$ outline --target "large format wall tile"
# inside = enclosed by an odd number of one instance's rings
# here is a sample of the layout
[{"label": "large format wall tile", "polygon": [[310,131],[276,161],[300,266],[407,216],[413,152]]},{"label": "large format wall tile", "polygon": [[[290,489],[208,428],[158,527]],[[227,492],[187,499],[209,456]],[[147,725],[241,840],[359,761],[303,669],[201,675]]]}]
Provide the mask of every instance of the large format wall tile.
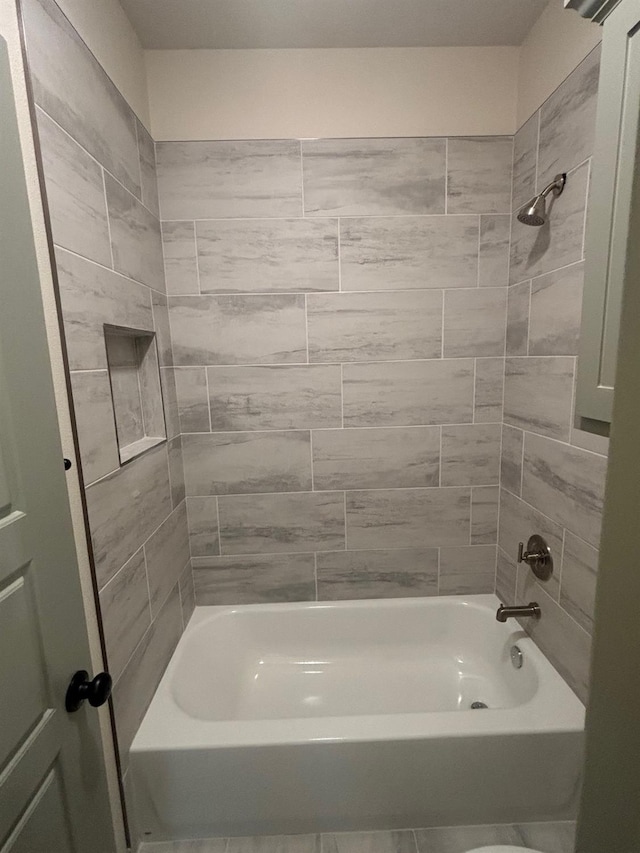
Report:
[{"label": "large format wall tile", "polygon": [[507,315],[506,356],[526,356],[528,352],[529,324],[529,315],[531,295],[531,285],[529,280],[509,288],[508,292]]},{"label": "large format wall tile", "polygon": [[314,215],[335,215],[346,216],[412,214],[436,214],[445,212],[445,140],[432,138],[328,139],[306,140],[302,143],[305,214]]},{"label": "large format wall tile", "polygon": [[178,296],[168,298],[175,364],[180,365],[236,364],[249,363],[289,363],[306,361],[305,301],[303,295],[282,295],[254,296],[236,295]]},{"label": "large format wall tile", "polygon": [[560,599],[560,604],[590,635],[593,631],[593,619],[594,615],[598,564],[598,551],[593,547],[566,530],[563,554]]},{"label": "large format wall tile", "polygon": [[514,284],[581,260],[582,256],[589,166],[585,164],[569,174],[565,188],[561,196],[548,201],[547,210],[548,215],[547,222],[542,227],[531,227],[518,222],[514,215],[512,222],[510,282]]},{"label": "large format wall tile", "polygon": [[295,217],[302,213],[300,154],[299,142],[293,140],[248,140],[242,141],[164,142],[156,145],[158,188],[162,218],[168,220],[234,218]]},{"label": "large format wall tile", "polygon": [[313,554],[279,554],[275,555],[255,555],[239,557],[208,557],[194,558],[193,565],[196,600],[198,605],[248,604],[255,603],[315,600],[315,574]]},{"label": "large format wall tile", "polygon": [[140,201],[109,175],[105,173],[105,182],[114,264],[116,270],[161,292],[165,291],[164,272],[162,253],[162,242],[159,222]]},{"label": "large format wall tile", "polygon": [[496,567],[496,545],[475,545],[471,546],[459,546],[440,548],[439,590],[441,595],[460,594],[477,594],[494,592]]},{"label": "large format wall tile", "polygon": [[344,498],[342,492],[323,492],[222,497],[218,499],[219,511],[221,550],[223,554],[246,554],[333,550],[345,548],[345,525]]},{"label": "large format wall tile", "polygon": [[192,557],[214,556],[220,553],[218,522],[218,506],[216,497],[207,496],[203,497],[187,497],[187,508],[191,550]]},{"label": "large format wall tile", "polygon": [[486,287],[473,290],[449,291],[445,293],[444,308],[444,334],[443,353],[445,357],[496,356],[504,355],[505,341],[507,288],[490,288]]},{"label": "large format wall tile", "polygon": [[123,98],[59,8],[53,0],[26,0],[22,4],[28,59],[35,101],[58,124],[129,189],[139,195],[140,191],[140,176],[135,117]]},{"label": "large format wall tile", "polygon": [[447,212],[456,214],[471,213],[492,214],[509,213],[511,202],[511,174],[513,143],[512,137],[457,137],[448,139],[448,153]]},{"label": "large format wall tile", "polygon": [[476,485],[497,485],[499,481],[501,434],[501,424],[472,424],[459,426],[442,426],[441,449],[441,486]]},{"label": "large format wall tile", "polygon": [[56,249],[56,258],[70,370],[107,368],[107,362],[103,331],[103,323],[153,332],[151,296],[147,288],[120,275],[62,249]]},{"label": "large format wall tile", "polygon": [[474,486],[471,490],[471,534],[470,541],[471,545],[495,544],[497,540],[499,503],[500,490],[498,486]]},{"label": "large format wall tile", "polygon": [[189,539],[186,506],[184,501],[158,528],[144,545],[152,613],[155,618],[170,592],[174,587],[190,559]]},{"label": "large format wall tile", "polygon": [[37,109],[38,132],[54,243],[106,266],[111,266],[111,249],[102,168],[69,135],[62,130],[41,110]]},{"label": "large format wall tile", "polygon": [[[478,218],[474,216],[429,216],[425,217],[383,217],[349,218],[340,220],[341,290],[354,291],[395,290],[437,288],[476,287],[478,275]],[[494,251],[485,243],[485,270],[492,265],[491,258]],[[505,257],[508,264],[508,237]]]},{"label": "large format wall tile", "polygon": [[172,508],[175,509],[185,497],[184,470],[182,452],[182,440],[181,435],[168,440],[167,444]]},{"label": "large format wall tile", "polygon": [[144,542],[171,512],[171,500],[166,446],[162,446],[133,461],[109,476],[91,485],[86,492],[88,515],[93,544],[97,579],[100,586],[104,585]]},{"label": "large format wall tile", "polygon": [[429,596],[438,594],[438,548],[419,549],[368,551],[341,551],[322,553],[317,556],[318,600],[337,600]]},{"label": "large format wall tile", "polygon": [[196,223],[197,245],[201,293],[268,292],[298,292],[335,291],[339,289],[338,252],[338,220],[311,221],[302,219],[207,221]]},{"label": "large format wall tile", "polygon": [[344,365],[344,426],[389,426],[471,422],[473,412],[473,359],[446,359],[417,362],[382,362]]},{"label": "large format wall tile", "polygon": [[195,609],[196,604],[195,597],[195,589],[194,584],[193,573],[190,563],[185,569],[180,577],[178,586],[182,613],[183,627],[186,629],[188,623]]},{"label": "large format wall tile", "polygon": [[550,357],[507,358],[506,363],[504,409],[505,422],[520,428],[562,440],[568,440],[570,433],[572,413],[572,395],[575,361],[572,357]]},{"label": "large format wall tile", "polygon": [[504,358],[496,357],[492,358],[479,358],[475,360],[475,376],[474,415],[473,420],[477,423],[494,423],[502,421],[503,413],[504,365]]},{"label": "large format wall tile", "polygon": [[599,542],[606,470],[606,458],[565,444],[528,433],[525,437],[523,482],[523,498],[546,513],[587,542],[597,546]]},{"label": "large format wall tile", "polygon": [[144,205],[157,217],[159,216],[155,148],[155,144],[153,139],[139,120],[136,125],[140,163],[141,185],[141,199]]},{"label": "large format wall tile", "polygon": [[180,427],[182,433],[210,432],[211,428],[209,412],[209,404],[206,369],[205,367],[181,367],[174,371]]},{"label": "large format wall tile", "polygon": [[421,291],[416,292],[366,293],[350,293],[311,295],[307,298],[307,314],[309,349],[309,361],[314,362],[339,362],[439,358],[441,354],[442,312],[442,292]]},{"label": "large format wall tile", "polygon": [[83,472],[84,482],[88,484],[119,468],[119,457],[108,371],[102,370],[75,372],[71,374],[73,400]]},{"label": "large format wall tile", "polygon": [[271,431],[266,432],[224,433],[183,435],[183,441],[186,491],[189,496],[306,491],[312,489],[310,436],[308,431],[291,431],[283,432]]},{"label": "large format wall tile", "polygon": [[433,489],[407,489],[346,492],[347,541],[349,549],[419,548],[449,545],[468,544],[470,533],[470,490],[466,488]]},{"label": "large format wall tile", "polygon": [[318,490],[331,489],[356,489],[439,486],[440,432],[437,427],[386,428],[384,429],[313,430],[313,466],[314,488]]},{"label": "large format wall tile", "polygon": [[478,284],[482,287],[502,287],[508,284],[509,272],[510,216],[506,214],[500,215],[481,215],[480,220],[480,234]]},{"label": "large format wall tile", "polygon": [[168,294],[172,295],[199,294],[199,280],[197,262],[195,227],[195,222],[174,221],[161,222],[162,241],[163,243],[166,286]]},{"label": "large format wall tile", "polygon": [[208,372],[212,430],[235,430],[290,429],[327,428],[341,426],[341,365],[307,365],[303,366],[270,366],[209,367]]},{"label": "large format wall tile", "polygon": [[566,173],[592,155],[595,137],[595,119],[599,74],[600,51],[599,46],[580,64],[547,100],[541,108],[538,166],[538,192],[553,179],[557,173]]},{"label": "large format wall tile", "polygon": [[501,485],[515,495],[519,496],[521,492],[522,464],[524,434],[522,430],[503,424],[502,429],[501,468]]},{"label": "large format wall tile", "polygon": [[534,279],[531,284],[531,307],[529,323],[529,354],[534,355],[577,355],[581,322],[584,264],[579,263]]},{"label": "large format wall tile", "polygon": [[520,207],[535,195],[536,191],[537,148],[538,144],[539,120],[539,112],[536,112],[516,133],[514,139],[513,176],[513,204],[514,210]]}]

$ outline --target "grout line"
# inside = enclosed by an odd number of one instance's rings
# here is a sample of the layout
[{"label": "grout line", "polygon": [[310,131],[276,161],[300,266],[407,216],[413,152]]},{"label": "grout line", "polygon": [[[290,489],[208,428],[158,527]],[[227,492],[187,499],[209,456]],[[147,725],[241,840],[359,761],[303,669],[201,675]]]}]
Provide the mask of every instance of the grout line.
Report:
[{"label": "grout line", "polygon": [[[111,271],[115,270],[114,254],[113,247],[113,240],[111,230],[111,219],[109,211],[106,188],[105,172],[104,168],[100,165],[103,188],[103,198],[104,198],[107,227],[110,251],[111,263]],[[101,264],[97,264],[94,260],[93,262],[102,267]],[[79,257],[85,257],[81,255],[76,255]],[[106,267],[103,267],[105,269],[110,269]]]},{"label": "grout line", "polygon": [[197,226],[196,220],[192,222],[193,227],[194,245],[195,250],[195,254],[194,258],[196,269],[196,276],[198,291],[198,295],[202,295],[201,278],[199,255],[198,247]]}]

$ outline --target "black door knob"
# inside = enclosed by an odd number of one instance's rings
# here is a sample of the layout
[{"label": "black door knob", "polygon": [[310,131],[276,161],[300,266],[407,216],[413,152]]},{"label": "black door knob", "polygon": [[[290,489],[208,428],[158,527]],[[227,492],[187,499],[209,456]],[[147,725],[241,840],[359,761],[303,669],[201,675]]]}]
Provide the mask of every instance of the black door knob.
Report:
[{"label": "black door knob", "polygon": [[76,672],[72,678],[66,693],[65,704],[67,712],[77,712],[86,699],[94,707],[99,707],[109,700],[112,688],[112,680],[110,675],[105,672],[100,673],[90,680],[87,671],[81,670]]}]

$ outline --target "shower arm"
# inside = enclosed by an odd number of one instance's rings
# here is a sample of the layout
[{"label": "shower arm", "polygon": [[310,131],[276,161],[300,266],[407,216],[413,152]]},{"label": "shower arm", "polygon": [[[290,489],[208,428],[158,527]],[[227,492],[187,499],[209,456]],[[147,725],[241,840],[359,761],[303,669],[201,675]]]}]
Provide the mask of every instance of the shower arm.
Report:
[{"label": "shower arm", "polygon": [[541,191],[538,197],[545,198],[552,192],[557,198],[562,192],[566,182],[566,174],[562,174],[558,176]]}]

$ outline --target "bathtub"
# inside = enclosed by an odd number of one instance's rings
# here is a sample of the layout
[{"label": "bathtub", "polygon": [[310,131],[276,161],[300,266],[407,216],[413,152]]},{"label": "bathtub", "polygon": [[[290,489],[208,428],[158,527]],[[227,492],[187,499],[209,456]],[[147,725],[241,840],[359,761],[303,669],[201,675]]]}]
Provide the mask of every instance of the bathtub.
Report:
[{"label": "bathtub", "polygon": [[[492,595],[197,608],[174,654],[133,743],[130,758],[138,824],[148,840],[434,826],[568,819],[574,817],[582,760],[585,708],[517,623],[499,624],[494,617],[499,601]],[[515,668],[511,651],[517,645],[522,666]]]}]

